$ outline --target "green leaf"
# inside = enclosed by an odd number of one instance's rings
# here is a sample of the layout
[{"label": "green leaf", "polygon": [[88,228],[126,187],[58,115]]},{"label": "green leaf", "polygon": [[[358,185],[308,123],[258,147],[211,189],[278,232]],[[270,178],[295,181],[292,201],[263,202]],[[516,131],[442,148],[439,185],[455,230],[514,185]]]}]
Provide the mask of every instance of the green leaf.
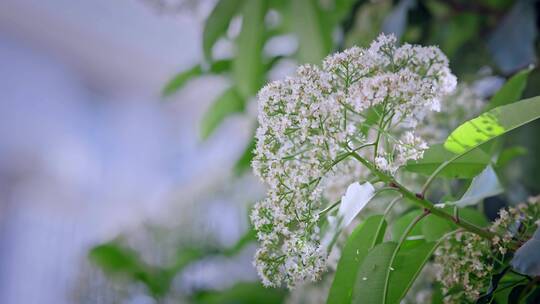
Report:
[{"label": "green leaf", "polygon": [[203,32],[203,51],[206,59],[211,61],[212,57],[212,49],[217,40],[226,33],[231,20],[239,11],[245,0],[220,0],[213,9],[206,21]]},{"label": "green leaf", "polygon": [[194,66],[189,69],[179,73],[172,78],[164,87],[161,94],[165,97],[169,96],[183,88],[186,83],[191,80],[195,77],[201,76],[209,72],[215,74],[219,74],[230,70],[231,64],[231,60],[225,59],[223,60],[218,60],[212,63],[209,68],[208,71],[203,69],[199,64]]},{"label": "green leaf", "polygon": [[134,275],[133,274],[141,271],[144,267],[141,263],[137,254],[132,250],[121,247],[115,243],[109,242],[111,243],[106,243],[93,247],[89,252],[89,259],[108,273],[113,274]]},{"label": "green leaf", "polygon": [[359,2],[355,0],[335,0],[334,3],[334,8],[332,12],[332,18],[337,22],[341,22],[347,15],[351,13],[351,10],[356,2]]},{"label": "green leaf", "polygon": [[502,271],[491,276],[490,280],[490,284],[488,289],[486,293],[481,296],[477,301],[476,304],[488,304],[492,303],[494,295],[498,287],[501,280],[505,275],[510,268],[510,266],[506,266]]},{"label": "green leaf", "polygon": [[244,110],[245,102],[235,88],[231,87],[220,96],[217,99],[206,112],[203,117],[201,123],[201,139],[207,139],[223,121],[226,117]]},{"label": "green leaf", "polygon": [[371,250],[365,258],[358,272],[352,297],[352,303],[365,304],[378,304],[383,303],[383,299],[385,290],[385,282],[387,278],[387,270],[389,269],[392,256],[398,245],[394,242],[387,242],[378,245]]},{"label": "green leaf", "polygon": [[[402,236],[405,232],[410,223],[418,216],[424,212],[418,209],[415,209],[398,218],[392,225],[391,231],[392,233],[392,240],[397,242]],[[409,234],[408,237],[417,238],[423,238],[422,229],[420,225],[416,225],[413,229]],[[413,244],[414,241],[409,243],[409,244]]]},{"label": "green leaf", "polygon": [[251,0],[246,2],[243,11],[242,29],[236,41],[237,52],[233,62],[233,74],[240,93],[245,97],[253,96],[258,90],[263,83],[264,65],[262,56],[265,39],[264,33],[265,29],[264,21],[267,9],[267,0]]},{"label": "green leaf", "polygon": [[454,206],[463,207],[470,206],[482,201],[486,198],[498,195],[504,191],[503,187],[502,187],[494,170],[490,165],[484,171],[473,179],[469,187],[464,194],[459,200],[445,203],[448,205],[452,205]]},{"label": "green leaf", "polygon": [[345,33],[345,46],[350,47],[356,45],[363,47],[367,47],[377,36],[381,32],[384,21],[389,14],[392,8],[392,1],[383,0],[381,1],[364,1],[354,15],[354,23],[347,33]]},{"label": "green leaf", "polygon": [[[439,242],[427,242],[423,240],[415,240],[413,241],[401,239],[404,243],[389,242],[378,245],[370,251],[362,264],[358,273],[356,284],[353,294],[353,303],[374,303],[399,304],[402,298],[405,296],[425,264],[429,259],[433,252],[439,244]],[[411,229],[411,221],[408,221],[407,230]],[[418,226],[414,226],[410,233],[414,233]],[[407,215],[416,215],[414,211]],[[412,220],[418,220],[417,216]]]},{"label": "green leaf", "polygon": [[229,59],[224,59],[220,60],[217,60],[211,63],[209,71],[210,73],[219,74],[231,70],[232,65],[232,61]]},{"label": "green leaf", "polygon": [[251,163],[253,159],[254,155],[254,150],[256,146],[256,142],[254,137],[253,137],[248,144],[240,157],[236,162],[234,166],[233,170],[236,176],[240,176],[241,175],[245,172],[250,169]]},{"label": "green leaf", "polygon": [[[486,227],[490,224],[489,221],[483,213],[475,209],[471,208],[463,208],[459,209],[459,217],[464,220],[477,226],[482,227]],[[453,209],[449,208],[445,208],[449,213]]]},{"label": "green leaf", "polygon": [[528,151],[525,147],[519,146],[513,146],[515,147],[510,147],[502,151],[499,156],[496,163],[496,167],[500,168],[504,167],[509,164],[512,160],[518,157],[526,155]]},{"label": "green leaf", "polygon": [[221,291],[215,291],[201,292],[195,299],[194,303],[205,304],[251,304],[255,303],[260,304],[277,304],[282,303],[286,294],[285,290],[279,289],[266,288],[258,283],[237,283],[231,288]]},{"label": "green leaf", "polygon": [[431,214],[422,220],[421,227],[422,233],[427,241],[436,241],[438,240],[447,233],[455,229],[457,227],[448,221],[441,218],[437,216]]},{"label": "green leaf", "polygon": [[391,266],[388,288],[387,291],[386,304],[399,304],[402,298],[405,296],[420,272],[435,250],[439,243],[437,242],[422,242],[421,244],[413,247],[409,246],[404,246],[400,248]]},{"label": "green leaf", "polygon": [[343,248],[341,257],[338,263],[336,272],[328,297],[327,303],[331,304],[346,303],[350,303],[351,301],[354,284],[360,266],[371,248],[382,241],[386,227],[386,222],[381,214],[370,217],[360,224],[359,224],[348,238]]},{"label": "green leaf", "polygon": [[540,117],[540,96],[531,98],[496,108],[484,113],[477,117],[462,124],[451,133],[444,144],[444,147],[448,150],[459,155],[462,155],[493,139],[505,134]]},{"label": "green leaf", "polygon": [[196,65],[189,69],[179,73],[170,80],[164,87],[162,91],[162,96],[169,96],[181,89],[188,81],[195,77],[202,75],[203,71],[200,65]]},{"label": "green leaf", "polygon": [[143,262],[135,251],[111,242],[96,246],[89,251],[89,259],[102,269],[106,273],[114,277],[123,276],[129,278],[130,280],[142,282],[147,287],[149,292],[155,297],[159,297],[165,294],[168,290],[173,277],[173,273],[157,267],[152,267]]},{"label": "green leaf", "polygon": [[300,61],[304,63],[318,63],[331,51],[331,29],[326,28],[321,9],[320,9],[318,0],[291,0],[293,21],[292,22],[293,31],[297,34],[299,44],[298,55]]},{"label": "green leaf", "polygon": [[[449,178],[471,178],[479,174],[486,166],[490,161],[490,156],[481,150],[477,149],[454,161],[444,168],[439,174],[439,176]],[[452,152],[446,150],[442,144],[436,144],[429,147],[429,149],[425,151],[422,159],[415,161],[409,161],[404,168],[406,171],[413,172],[428,176],[432,174],[441,164],[455,156]]]},{"label": "green leaf", "polygon": [[528,77],[530,73],[533,69],[533,67],[529,67],[520,71],[510,78],[492,97],[489,102],[486,106],[486,110],[490,110],[497,107],[513,103],[517,101],[521,98],[523,92],[527,84]]}]

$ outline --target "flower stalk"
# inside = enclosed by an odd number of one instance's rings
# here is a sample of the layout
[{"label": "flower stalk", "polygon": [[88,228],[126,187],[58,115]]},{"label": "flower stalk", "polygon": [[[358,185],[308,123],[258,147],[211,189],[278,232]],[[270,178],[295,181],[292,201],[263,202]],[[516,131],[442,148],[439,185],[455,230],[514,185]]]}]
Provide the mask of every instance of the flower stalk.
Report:
[{"label": "flower stalk", "polygon": [[406,198],[415,203],[419,206],[429,211],[430,213],[453,223],[467,231],[471,232],[489,240],[493,239],[497,234],[479,227],[462,219],[457,218],[443,210],[437,207],[431,202],[426,199],[421,195],[412,192],[405,187],[398,183],[395,179],[376,168],[372,163],[363,158],[357,153],[352,153],[351,156],[358,160],[372,172],[380,178],[381,180],[395,188]]}]

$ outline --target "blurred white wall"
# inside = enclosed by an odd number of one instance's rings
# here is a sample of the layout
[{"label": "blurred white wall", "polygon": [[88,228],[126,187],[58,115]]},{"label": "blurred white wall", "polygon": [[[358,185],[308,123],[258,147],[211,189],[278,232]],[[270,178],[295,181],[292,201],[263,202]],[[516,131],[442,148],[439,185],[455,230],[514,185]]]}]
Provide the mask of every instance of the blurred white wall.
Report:
[{"label": "blurred white wall", "polygon": [[127,227],[152,218],[175,218],[170,213],[178,199],[192,200],[204,193],[206,185],[221,181],[229,172],[230,164],[240,153],[251,132],[250,121],[243,119],[231,119],[210,141],[202,143],[197,137],[199,118],[211,101],[226,85],[224,79],[212,77],[195,81],[168,103],[160,101],[159,92],[164,83],[175,73],[196,63],[200,57],[200,37],[202,17],[208,9],[208,4],[193,14],[159,14],[140,0],[91,0],[79,1],[57,0],[2,0],[0,4],[0,304],[69,303],[68,294],[80,261],[90,245],[113,236]]}]

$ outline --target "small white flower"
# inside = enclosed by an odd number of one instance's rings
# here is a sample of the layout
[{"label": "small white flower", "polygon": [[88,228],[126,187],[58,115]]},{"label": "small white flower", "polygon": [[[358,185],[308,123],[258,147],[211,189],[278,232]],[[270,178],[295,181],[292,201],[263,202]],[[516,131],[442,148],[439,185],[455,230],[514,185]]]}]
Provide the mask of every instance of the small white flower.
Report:
[{"label": "small white flower", "polygon": [[351,222],[373,197],[375,193],[375,189],[371,183],[367,182],[361,185],[357,181],[348,187],[345,195],[342,197],[340,206],[338,211],[338,215],[342,217],[341,227],[347,227]]}]

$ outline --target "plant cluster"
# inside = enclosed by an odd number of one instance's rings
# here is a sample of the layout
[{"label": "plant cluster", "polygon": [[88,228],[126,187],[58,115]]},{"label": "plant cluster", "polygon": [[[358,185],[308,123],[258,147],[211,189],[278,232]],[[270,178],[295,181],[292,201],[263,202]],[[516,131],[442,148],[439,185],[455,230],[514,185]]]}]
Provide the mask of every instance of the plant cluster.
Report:
[{"label": "plant cluster", "polygon": [[[393,174],[408,161],[420,159],[428,145],[415,133],[415,129],[428,112],[440,110],[440,99],[452,92],[456,85],[456,77],[449,71],[447,58],[437,48],[406,45],[397,47],[395,37],[382,35],[366,49],[354,48],[330,56],[324,61],[322,69],[310,64],[300,67],[295,76],[268,84],[259,94],[259,127],[257,131],[257,145],[253,162],[254,171],[268,187],[267,198],[256,204],[252,217],[261,245],[256,257],[256,264],[264,284],[276,287],[283,282],[292,287],[298,282],[317,279],[325,268],[326,249],[320,246],[319,213],[324,206],[322,194],[325,188],[325,175],[330,172],[337,176],[334,168],[338,163],[356,154],[374,164],[378,170]],[[371,118],[377,123],[364,131],[363,128]],[[370,171],[359,167],[362,176],[370,176]]]},{"label": "plant cluster", "polygon": [[[268,84],[258,94],[259,110],[255,154],[252,164],[255,173],[267,186],[267,197],[255,205],[251,217],[260,244],[254,262],[264,285],[276,287],[285,285],[291,288],[320,278],[327,268],[326,260],[339,234],[374,197],[385,191],[397,193],[397,197],[387,203],[385,214],[370,217],[357,226],[345,244],[328,297],[329,303],[337,302],[397,303],[404,297],[420,271],[439,246],[436,261],[445,265],[439,275],[447,302],[473,301],[483,294],[501,267],[508,267],[514,251],[530,237],[538,217],[535,207],[522,207],[501,212],[501,217],[486,229],[472,218],[460,217],[460,209],[467,214],[474,209],[465,208],[502,191],[489,154],[491,140],[540,116],[539,99],[526,100],[491,110],[460,126],[449,136],[444,145],[428,146],[422,135],[430,139],[440,137],[440,128],[436,124],[429,130],[442,101],[455,90],[457,80],[448,67],[448,60],[438,48],[409,45],[397,46],[395,37],[381,34],[367,49],[355,47],[327,57],[321,67],[306,65],[300,67],[294,76]],[[426,198],[427,191],[437,176],[451,173],[473,179],[462,199],[437,204]],[[414,186],[420,179],[401,174],[411,164],[433,165],[420,192],[412,191],[397,179]],[[413,213],[400,216],[393,225],[391,234],[386,234],[387,216],[395,204],[402,200],[420,208]],[[481,108],[481,102],[465,106],[457,102],[447,108],[458,110]],[[517,234],[511,232],[518,218],[526,233]],[[456,161],[467,158],[476,166],[464,166]],[[429,162],[423,160],[424,152],[429,153]],[[414,235],[421,225],[423,234]],[[515,119],[515,111],[521,112],[519,119]]]}]

